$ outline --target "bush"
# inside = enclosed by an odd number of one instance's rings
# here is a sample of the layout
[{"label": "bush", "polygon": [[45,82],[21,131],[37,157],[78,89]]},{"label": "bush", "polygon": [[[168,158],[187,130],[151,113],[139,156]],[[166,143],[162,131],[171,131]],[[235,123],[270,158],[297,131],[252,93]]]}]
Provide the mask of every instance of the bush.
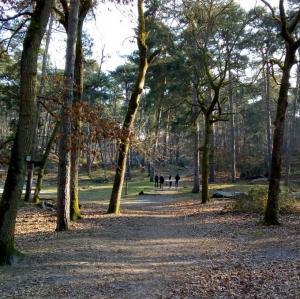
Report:
[{"label": "bush", "polygon": [[[268,193],[268,189],[265,187],[260,187],[254,189],[254,188],[249,191],[248,195],[242,195],[238,197],[227,207],[230,211],[237,212],[250,212],[259,213],[263,214],[265,210],[267,203]],[[279,206],[279,214],[288,214],[298,212],[300,207],[300,202],[296,199],[292,192],[288,191],[284,191],[280,193]]]}]

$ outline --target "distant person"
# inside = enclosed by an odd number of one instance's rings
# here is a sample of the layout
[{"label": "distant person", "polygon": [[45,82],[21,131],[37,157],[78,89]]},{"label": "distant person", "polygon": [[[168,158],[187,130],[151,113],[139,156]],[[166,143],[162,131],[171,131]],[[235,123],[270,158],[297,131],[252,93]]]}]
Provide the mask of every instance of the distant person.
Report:
[{"label": "distant person", "polygon": [[160,188],[163,189],[164,179],[165,178],[161,175],[159,178]]},{"label": "distant person", "polygon": [[178,188],[179,180],[180,180],[180,176],[177,174],[176,173],[175,180],[175,187]]},{"label": "distant person", "polygon": [[158,187],[159,178],[158,175],[155,175],[155,188],[159,188]]},{"label": "distant person", "polygon": [[172,179],[171,181],[172,177],[170,174],[169,179],[169,188],[173,187],[172,186]]}]

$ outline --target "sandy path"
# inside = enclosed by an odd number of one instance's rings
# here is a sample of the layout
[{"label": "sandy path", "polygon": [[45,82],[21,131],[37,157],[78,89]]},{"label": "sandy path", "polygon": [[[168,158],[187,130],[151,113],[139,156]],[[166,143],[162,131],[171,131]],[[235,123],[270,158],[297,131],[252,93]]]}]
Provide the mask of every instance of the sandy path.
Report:
[{"label": "sandy path", "polygon": [[136,201],[124,205],[123,212],[120,218],[104,214],[105,206],[86,205],[84,209],[85,217],[68,232],[54,233],[55,219],[53,213],[26,208],[21,210],[18,220],[18,231],[17,244],[28,257],[17,266],[0,268],[0,298],[256,298],[300,298],[300,263],[299,216],[287,216],[282,220],[287,224],[278,228],[269,228],[257,226],[257,216],[248,214],[239,215],[219,214],[225,202],[217,202],[201,207],[198,202],[190,200],[175,201],[174,194],[165,193],[142,196]]}]

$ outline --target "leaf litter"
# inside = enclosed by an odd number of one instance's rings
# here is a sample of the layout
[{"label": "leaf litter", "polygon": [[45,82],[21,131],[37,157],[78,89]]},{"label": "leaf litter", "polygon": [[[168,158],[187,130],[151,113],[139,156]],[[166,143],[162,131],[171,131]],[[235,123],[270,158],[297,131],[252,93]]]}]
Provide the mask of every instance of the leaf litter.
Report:
[{"label": "leaf litter", "polygon": [[100,204],[83,204],[82,209],[83,219],[71,224],[71,229],[66,232],[55,232],[56,220],[55,212],[31,206],[22,207],[18,214],[16,230],[16,245],[27,257],[17,265],[0,268],[0,298],[195,298],[300,298],[300,214],[284,215],[281,220],[284,225],[277,227],[266,227],[259,225],[259,215],[248,213],[235,214],[221,212],[227,201],[215,201],[203,206],[198,200],[184,199],[170,201],[167,194],[156,197],[155,204],[124,204],[121,216],[106,215],[106,205]]}]

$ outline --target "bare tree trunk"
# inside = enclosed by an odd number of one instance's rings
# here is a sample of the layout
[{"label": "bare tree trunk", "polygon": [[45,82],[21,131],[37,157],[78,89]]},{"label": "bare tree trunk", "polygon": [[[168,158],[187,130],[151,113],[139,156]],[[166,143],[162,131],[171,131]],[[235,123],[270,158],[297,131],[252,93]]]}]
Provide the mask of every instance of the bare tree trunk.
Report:
[{"label": "bare tree trunk", "polygon": [[284,148],[283,150],[285,158],[285,170],[284,181],[284,185],[287,186],[289,185],[290,167],[290,161],[291,157],[290,152],[290,146],[291,124],[291,120],[288,112],[287,110],[286,121],[286,127],[284,135]]},{"label": "bare tree trunk", "polygon": [[59,129],[60,124],[59,121],[57,121],[54,128],[51,136],[46,147],[45,151],[39,164],[37,180],[35,191],[33,197],[33,202],[37,204],[39,201],[39,196],[42,186],[44,174],[49,155],[51,151],[52,146]]},{"label": "bare tree trunk", "polygon": [[[87,138],[86,151],[86,156],[87,172],[88,176],[91,177],[92,175],[92,167],[91,150],[91,141],[90,137]],[[87,134],[89,137],[90,133],[90,128],[88,124],[87,130]]]},{"label": "bare tree trunk", "polygon": [[121,138],[120,143],[118,160],[116,172],[109,207],[107,213],[113,213],[118,214],[120,211],[120,205],[121,195],[124,178],[126,167],[126,162],[130,141],[130,135],[133,129],[134,123],[135,118],[142,92],[144,87],[145,79],[148,68],[149,65],[155,56],[155,53],[148,57],[148,49],[146,44],[147,36],[145,27],[144,8],[143,0],[138,0],[138,38],[137,36],[139,51],[139,59],[140,57],[138,76],[129,102],[128,107],[127,113],[123,124]]},{"label": "bare tree trunk", "polygon": [[200,191],[200,175],[199,177],[200,169],[200,164],[199,143],[199,121],[198,123],[197,119],[193,125],[192,131],[193,147],[193,159],[194,169],[193,182],[193,186],[192,193],[199,193]]},{"label": "bare tree trunk", "polygon": [[279,208],[278,204],[280,188],[281,170],[282,153],[282,149],[284,134],[285,121],[286,111],[288,103],[288,92],[289,88],[290,72],[292,67],[295,62],[295,51],[291,50],[291,49],[288,45],[286,48],[286,55],[284,63],[284,66],[277,105],[276,116],[274,125],[275,125],[273,141],[272,161],[271,168],[271,173],[269,185],[268,199],[264,219],[265,224],[270,225],[275,225],[279,224],[278,214],[279,212]]},{"label": "bare tree trunk", "polygon": [[205,115],[205,123],[204,140],[202,148],[202,203],[207,203],[209,200],[208,182],[209,174],[209,156],[210,146],[211,140],[210,142],[212,127],[211,128],[210,118],[210,114],[209,116]]},{"label": "bare tree trunk", "polygon": [[157,165],[157,159],[159,140],[159,134],[160,130],[161,116],[162,112],[161,110],[162,98],[159,99],[158,107],[156,113],[156,120],[155,125],[156,123],[155,132],[155,142],[153,151],[152,155],[153,157],[151,162],[150,160],[150,182],[154,182],[154,177],[156,173],[155,168]]},{"label": "bare tree trunk", "polygon": [[40,145],[41,149],[44,149],[45,147],[46,141],[46,137],[48,130],[49,117],[49,113],[47,111],[45,117],[43,125],[43,127],[41,135]]},{"label": "bare tree trunk", "polygon": [[211,132],[210,143],[211,143],[209,147],[210,148],[209,153],[209,181],[210,183],[214,183],[215,182],[216,170],[215,151],[216,139],[215,128],[215,124],[212,124],[211,127]]},{"label": "bare tree trunk", "polygon": [[[72,141],[71,162],[70,185],[70,214],[71,220],[75,221],[78,219],[82,218],[80,213],[79,202],[78,186],[79,172],[79,162],[82,142],[81,137],[81,133],[82,127],[80,119],[78,117],[74,117],[72,124]],[[75,105],[81,101],[82,101],[83,87],[83,59],[82,36],[82,32],[84,20],[91,6],[91,1],[81,1],[79,13],[77,33],[76,50],[76,54],[74,72],[75,85],[74,92],[74,96],[73,105]]]},{"label": "bare tree trunk", "polygon": [[[282,151],[284,135],[285,120],[288,103],[288,97],[290,74],[291,69],[296,62],[296,52],[300,46],[300,40],[295,33],[300,21],[300,9],[298,8],[290,19],[286,14],[283,0],[279,0],[279,11],[280,13],[277,20],[281,28],[280,32],[281,36],[285,43],[285,57],[283,65],[281,66],[282,74],[281,82],[277,104],[276,116],[274,126],[275,126],[273,138],[273,146],[272,157],[271,172],[269,184],[268,199],[264,217],[264,223],[267,225],[279,225],[279,203],[278,205],[279,198],[281,173],[282,155]],[[274,11],[269,4],[268,6],[274,16]],[[265,0],[261,0],[266,4],[268,4]]]},{"label": "bare tree trunk", "polygon": [[8,172],[0,205],[0,264],[11,264],[16,261],[19,255],[14,246],[14,239],[15,227],[18,205],[20,200],[25,179],[26,165],[26,157],[30,152],[34,131],[34,122],[36,105],[37,87],[37,66],[38,54],[42,38],[46,28],[50,13],[53,1],[37,1],[23,44],[23,48],[21,62],[20,85],[20,98],[19,102],[20,106],[18,126],[12,150]]},{"label": "bare tree trunk", "polygon": [[194,85],[193,88],[193,92],[192,96],[193,106],[193,120],[192,127],[193,157],[194,171],[193,182],[193,186],[192,193],[199,193],[200,191],[200,178],[199,174],[200,168],[199,141],[199,122],[198,118],[200,111],[197,101],[197,96],[196,91]]},{"label": "bare tree trunk", "polygon": [[230,146],[231,166],[231,182],[234,183],[236,182],[236,142],[235,123],[234,100],[233,94],[232,75],[231,70],[229,70],[229,96],[230,116]]},{"label": "bare tree trunk", "polygon": [[57,225],[56,230],[59,231],[67,230],[69,226],[70,216],[70,181],[71,159],[71,117],[70,115],[73,97],[74,72],[76,43],[77,35],[78,16],[79,8],[79,0],[71,0],[70,7],[70,12],[68,18],[67,43],[66,55],[65,78],[66,95],[63,104],[61,115],[61,127],[60,131],[59,154],[58,179],[57,217]]},{"label": "bare tree trunk", "polygon": [[[297,111],[297,105],[299,100],[300,94],[300,64],[298,61],[297,69],[297,73],[296,77],[297,77],[295,98],[293,103],[291,119],[290,120],[290,124],[288,127],[288,137],[286,142],[287,146],[286,151],[286,168],[285,181],[285,185],[288,186],[289,184],[289,179],[291,171],[292,161],[292,157],[294,152],[293,149],[294,148],[296,139],[295,134],[296,129]],[[298,57],[300,57],[300,52],[298,48]]]},{"label": "bare tree trunk", "polygon": [[170,157],[170,150],[169,146],[170,134],[170,111],[167,112],[166,122],[165,133],[164,150],[164,156],[167,161],[169,161]]},{"label": "bare tree trunk", "polygon": [[269,57],[268,56],[268,52],[269,50],[267,48],[267,55],[263,54],[263,59],[266,63],[265,62],[265,67],[263,71],[264,79],[264,93],[265,99],[266,119],[265,117],[266,123],[266,127],[267,147],[267,165],[268,177],[270,177],[271,166],[272,154],[272,134],[271,119],[270,98],[270,75],[271,77],[270,70],[270,66],[268,61]]},{"label": "bare tree trunk", "polygon": [[[47,69],[48,55],[53,23],[53,17],[51,14],[50,18],[45,47],[42,64],[42,70],[41,75],[40,86],[38,94],[41,96],[42,95],[44,91],[45,81],[45,77]],[[31,199],[31,195],[33,179],[35,165],[34,162],[30,162],[28,166],[27,178],[26,187],[26,192],[24,197],[24,201],[29,202]],[[34,134],[32,143],[31,156],[34,161],[36,161],[37,157],[37,147],[38,149],[37,143],[38,145],[37,140],[38,126],[40,114],[40,105],[38,101],[37,104],[35,124]]]}]

